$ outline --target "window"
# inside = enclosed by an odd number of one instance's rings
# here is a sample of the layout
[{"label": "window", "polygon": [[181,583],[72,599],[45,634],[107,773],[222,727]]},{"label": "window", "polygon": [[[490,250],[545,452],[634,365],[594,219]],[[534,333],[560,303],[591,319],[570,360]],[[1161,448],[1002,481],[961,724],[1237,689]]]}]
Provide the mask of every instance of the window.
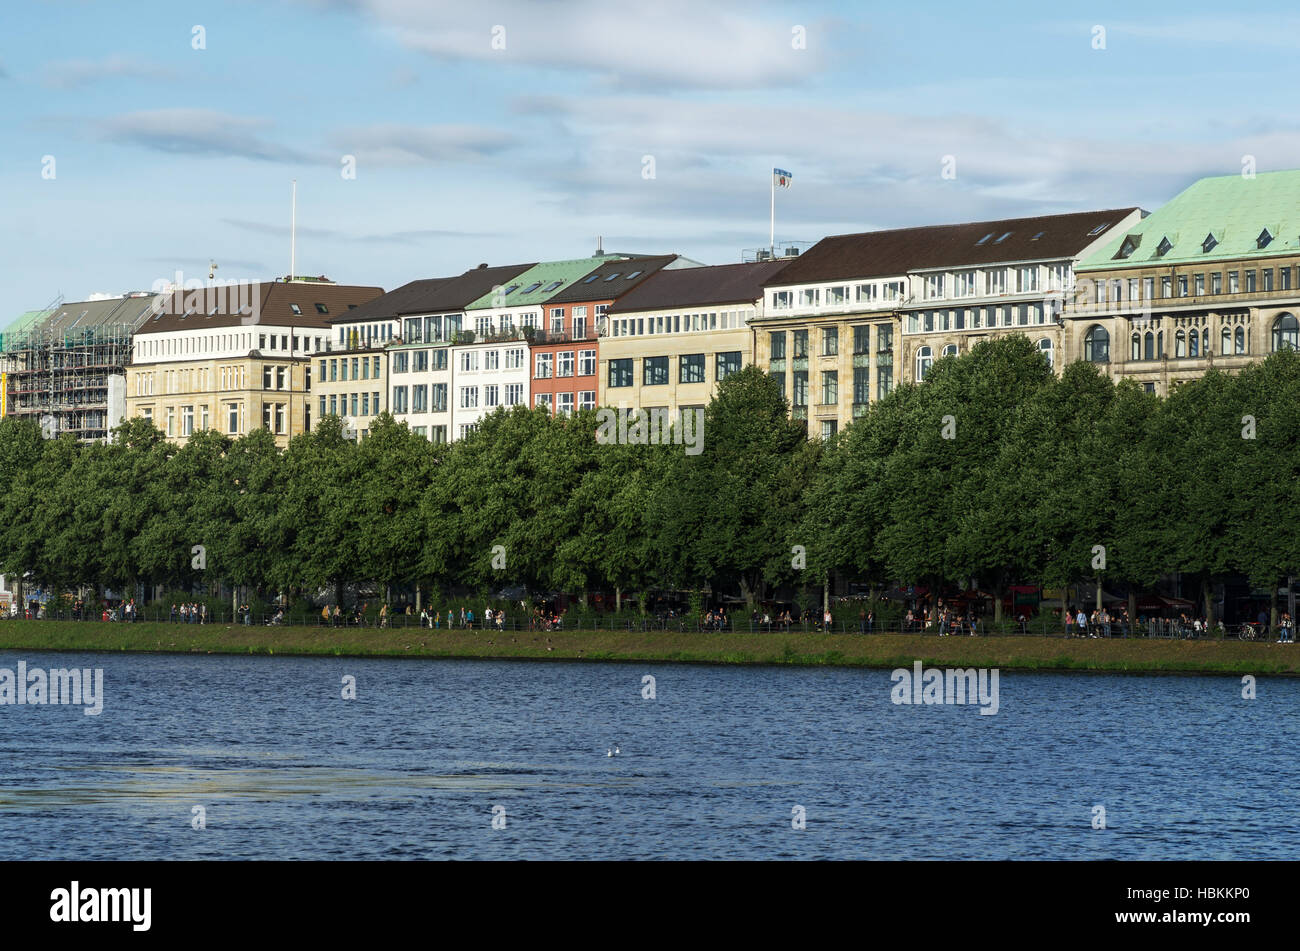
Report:
[{"label": "window", "polygon": [[549,413],[553,408],[553,395],[549,393],[538,393],[535,397],[535,405],[538,407],[544,407]]},{"label": "window", "polygon": [[741,351],[729,351],[716,353],[715,379],[720,381],[741,369],[742,355]]},{"label": "window", "polygon": [[286,434],[286,404],[282,403],[276,403],[274,409],[274,432],[281,435]]},{"label": "window", "polygon": [[834,356],[838,354],[838,327],[829,327],[822,330],[823,345],[822,354],[825,356]]},{"label": "window", "polygon": [[525,348],[512,348],[505,351],[505,369],[520,369],[524,367],[525,355]]},{"label": "window", "polygon": [[806,406],[808,403],[808,375],[807,371],[795,371],[793,374],[793,396],[792,403],[796,406]]},{"label": "window", "polygon": [[1223,274],[1220,271],[1215,273],[1211,274],[1211,294],[1217,295],[1222,293]]},{"label": "window", "polygon": [[[393,400],[393,412],[397,414],[403,414],[409,412],[408,399],[408,386],[396,386],[392,388]],[[354,406],[353,411],[353,415],[357,415],[356,407]]]},{"label": "window", "polygon": [[554,353],[539,353],[535,355],[535,378],[540,379],[548,379],[553,377]]},{"label": "window", "polygon": [[928,346],[923,346],[917,349],[915,368],[915,378],[917,382],[923,381],[926,374],[933,364],[933,354],[932,349]]},{"label": "window", "polygon": [[995,268],[985,272],[985,292],[987,296],[1001,295],[1006,293],[1006,280],[1007,274],[1005,269],[999,268]]},{"label": "window", "polygon": [[1172,277],[1167,275],[1161,278],[1161,297],[1166,299],[1172,297]]},{"label": "window", "polygon": [[773,295],[773,310],[779,310],[790,309],[793,305],[793,291],[776,291]]},{"label": "window", "polygon": [[942,355],[944,357],[953,357],[957,356],[958,350],[957,346],[954,344],[948,344],[943,348]]},{"label": "window", "polygon": [[1221,338],[1220,351],[1221,355],[1229,355],[1232,351],[1232,332],[1230,327],[1224,326],[1221,331]]},{"label": "window", "polygon": [[1186,275],[1181,275],[1177,277],[1178,285],[1178,297],[1184,297],[1188,296],[1188,279]]},{"label": "window", "polygon": [[1179,359],[1187,356],[1186,336],[1184,330],[1178,329],[1175,335],[1175,358]]},{"label": "window", "polygon": [[1045,358],[1049,366],[1054,366],[1053,353],[1053,344],[1051,338],[1041,338],[1037,344],[1037,349]]},{"label": "window", "polygon": [[445,412],[447,409],[447,394],[448,384],[444,383],[435,383],[431,385],[431,410],[434,412]]},{"label": "window", "polygon": [[893,367],[892,366],[880,366],[877,370],[877,399],[883,399],[893,390]]},{"label": "window", "polygon": [[464,409],[477,408],[479,393],[478,387],[473,386],[469,387],[460,387],[460,408]]},{"label": "window", "polygon": [[[412,412],[421,413],[428,411],[428,385],[421,384],[412,387]],[[363,405],[363,412],[366,410]]]},{"label": "window", "polygon": [[826,302],[827,306],[841,306],[849,302],[849,288],[846,286],[834,286],[826,289]]},{"label": "window", "polygon": [[643,385],[664,385],[669,382],[668,373],[669,358],[665,356],[643,358]]},{"label": "window", "polygon": [[461,351],[460,370],[463,372],[474,372],[478,370],[479,366],[479,351],[473,350]]},{"label": "window", "polygon": [[563,392],[556,395],[556,411],[557,415],[571,415],[574,408],[574,394],[570,392]]},{"label": "window", "polygon": [[301,315],[302,311],[299,305],[295,303],[291,303],[290,306],[291,312],[295,315]]},{"label": "window", "polygon": [[360,415],[367,416],[371,415],[370,406],[370,396],[369,392],[363,392],[361,395]]},{"label": "window", "polygon": [[[392,358],[392,374],[409,372],[409,365],[410,355],[409,351],[395,352]],[[346,360],[343,361],[346,365]]]},{"label": "window", "polygon": [[1204,274],[1196,274],[1194,277],[1194,296],[1200,297],[1205,295],[1205,279]]},{"label": "window", "polygon": [[483,403],[485,408],[493,408],[499,405],[499,386],[494,384],[483,386]]},{"label": "window", "polygon": [[1202,247],[1203,253],[1209,253],[1217,246],[1218,242],[1211,232],[1206,237],[1202,243]]},{"label": "window", "polygon": [[1168,253],[1173,247],[1172,242],[1166,237],[1162,237],[1162,238],[1156,249],[1156,254],[1161,257]]},{"label": "window", "polygon": [[793,330],[793,359],[807,358],[808,354],[808,330]]},{"label": "window", "polygon": [[1252,293],[1256,291],[1256,271],[1253,269],[1245,271],[1245,289],[1247,293]]},{"label": "window", "polygon": [[[1201,335],[1196,329],[1192,329],[1189,336],[1188,354],[1190,358],[1198,358],[1201,353]],[[1206,331],[1207,350],[1208,348],[1208,331]]]},{"label": "window", "polygon": [[679,383],[705,383],[705,353],[682,355],[679,359]]},{"label": "window", "polygon": [[853,327],[853,355],[862,355],[869,354],[870,350],[869,343],[869,325],[857,325]]},{"label": "window", "polygon": [[837,371],[823,371],[821,383],[821,403],[825,405],[833,405],[838,403],[838,376]]},{"label": "window", "polygon": [[853,404],[865,404],[869,402],[870,394],[870,367],[861,366],[853,368]]},{"label": "window", "polygon": [[191,405],[181,407],[181,436],[190,436],[194,431],[194,407]]},{"label": "window", "polygon": [[1268,229],[1264,229],[1257,238],[1257,249],[1263,250],[1265,248],[1272,242],[1273,238]]},{"label": "window", "polygon": [[578,396],[578,408],[581,410],[595,409],[596,403],[596,393],[593,389],[586,391],[579,391]]},{"label": "window", "polygon": [[944,274],[932,274],[926,276],[924,286],[926,299],[938,299],[944,297]]},{"label": "window", "polygon": [[338,399],[337,394],[331,394],[329,397],[329,413],[333,415],[338,415]]},{"label": "window", "polygon": [[412,372],[427,372],[429,368],[429,351],[425,350],[419,350],[412,353]]},{"label": "window", "polygon": [[1143,298],[1148,301],[1152,300],[1154,297],[1154,277],[1143,278]]},{"label": "window", "polygon": [[1234,336],[1235,346],[1234,350],[1236,354],[1245,354],[1247,351],[1245,333],[1243,326],[1238,326],[1235,330]]},{"label": "window", "polygon": [[447,425],[430,426],[430,441],[436,444],[445,444],[447,441]]},{"label": "window", "polygon": [[1272,351],[1285,349],[1295,350],[1300,349],[1300,323],[1294,315],[1289,313],[1283,313],[1278,316],[1273,325],[1272,336]]},{"label": "window", "polygon": [[1269,292],[1273,291],[1273,268],[1261,269],[1261,290],[1265,292]]},{"label": "window", "polygon": [[1035,292],[1039,290],[1039,268],[1036,266],[1026,266],[1018,268],[1018,289],[1020,293]]},{"label": "window", "polygon": [[1084,341],[1084,359],[1089,362],[1100,363],[1109,362],[1109,333],[1099,325],[1093,325],[1086,333]]},{"label": "window", "polygon": [[1239,275],[1237,271],[1230,271],[1228,274],[1228,294],[1236,294],[1240,292],[1239,279]]},{"label": "window", "polygon": [[557,354],[556,373],[556,377],[572,377],[574,374],[574,351],[562,351]]},{"label": "window", "polygon": [[786,356],[786,333],[783,331],[770,332],[770,356],[772,360],[783,360]]},{"label": "window", "polygon": [[613,388],[629,387],[633,385],[633,362],[632,358],[611,359],[608,364],[608,387]]},{"label": "window", "polygon": [[506,384],[505,389],[505,406],[511,406],[520,405],[523,401],[524,384],[514,383],[516,384]]},{"label": "window", "polygon": [[578,360],[578,375],[587,376],[596,374],[596,351],[594,350],[581,350],[577,352]]},{"label": "window", "polygon": [[976,271],[972,270],[965,270],[954,273],[954,297],[960,297],[973,296],[977,293],[976,288]]}]

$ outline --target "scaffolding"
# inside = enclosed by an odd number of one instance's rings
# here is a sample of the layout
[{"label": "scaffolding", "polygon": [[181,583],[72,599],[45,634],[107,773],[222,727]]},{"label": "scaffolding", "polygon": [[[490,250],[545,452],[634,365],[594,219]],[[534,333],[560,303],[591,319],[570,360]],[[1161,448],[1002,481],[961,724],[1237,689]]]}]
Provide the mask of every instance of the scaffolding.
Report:
[{"label": "scaffolding", "polygon": [[104,315],[109,319],[89,326],[77,326],[81,318],[65,322],[69,312],[58,313],[63,304],[60,298],[42,312],[42,316],[0,340],[8,386],[7,415],[36,419],[47,438],[71,432],[83,441],[105,440],[118,421],[112,418],[111,395],[117,395],[118,413],[124,412],[125,371],[131,362],[131,341],[138,322],[133,308]]}]

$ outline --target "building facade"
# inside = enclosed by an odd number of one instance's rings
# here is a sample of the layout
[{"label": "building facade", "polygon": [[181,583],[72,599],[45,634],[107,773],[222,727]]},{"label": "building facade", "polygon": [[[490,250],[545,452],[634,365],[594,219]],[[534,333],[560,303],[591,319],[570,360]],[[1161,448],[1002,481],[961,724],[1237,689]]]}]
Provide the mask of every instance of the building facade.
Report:
[{"label": "building facade", "polygon": [[662,270],[610,305],[606,317],[607,328],[599,347],[599,405],[623,409],[664,410],[674,419],[685,409],[704,408],[720,380],[754,362],[754,333],[750,325],[762,315],[764,283],[788,264],[785,260],[771,261]]},{"label": "building facade", "polygon": [[1066,313],[1067,355],[1102,366],[1113,378],[1132,377],[1148,391],[1165,395],[1181,383],[1201,377],[1208,369],[1236,370],[1276,350],[1300,346],[1300,171],[1282,171],[1245,178],[1239,174],[1201,179],[1139,223],[1112,235],[1106,244],[1077,264],[1078,286]]},{"label": "building facade", "polygon": [[332,349],[329,318],[380,296],[381,288],[339,285],[325,280],[300,280],[246,285],[236,294],[230,287],[177,292],[162,299],[160,308],[134,335],[132,365],[127,379],[126,416],[150,419],[170,441],[183,442],[196,431],[212,429],[235,438],[260,427],[270,431],[279,447],[310,428],[313,405],[311,398],[313,362]]}]

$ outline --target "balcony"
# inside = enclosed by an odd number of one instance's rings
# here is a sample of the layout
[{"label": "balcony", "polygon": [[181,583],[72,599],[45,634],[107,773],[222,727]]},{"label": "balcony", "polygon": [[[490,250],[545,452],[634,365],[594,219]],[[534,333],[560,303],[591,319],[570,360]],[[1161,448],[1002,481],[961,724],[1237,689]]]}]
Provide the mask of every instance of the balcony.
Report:
[{"label": "balcony", "polygon": [[589,328],[577,334],[569,331],[557,332],[538,329],[533,331],[529,342],[535,345],[550,344],[561,344],[594,341],[598,339],[594,328]]}]

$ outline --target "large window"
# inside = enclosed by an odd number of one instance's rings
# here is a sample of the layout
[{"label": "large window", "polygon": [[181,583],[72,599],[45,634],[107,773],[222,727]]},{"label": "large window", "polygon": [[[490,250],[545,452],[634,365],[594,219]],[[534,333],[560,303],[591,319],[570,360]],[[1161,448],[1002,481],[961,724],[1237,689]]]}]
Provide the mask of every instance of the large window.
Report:
[{"label": "large window", "polygon": [[808,375],[807,371],[795,371],[793,374],[793,396],[792,403],[796,406],[806,406],[808,403]]},{"label": "large window", "polygon": [[581,350],[577,352],[578,360],[578,375],[585,376],[595,375],[596,371],[596,350]]},{"label": "large window", "polygon": [[773,360],[781,360],[786,358],[786,335],[784,331],[778,331],[776,332],[770,332],[770,358]]},{"label": "large window", "polygon": [[1084,359],[1090,362],[1101,363],[1109,362],[1109,347],[1110,341],[1108,332],[1101,325],[1093,325],[1087,332],[1084,339]]},{"label": "large window", "polygon": [[[408,412],[408,387],[404,386],[396,386],[392,388],[393,400],[393,412],[399,414]],[[354,407],[354,415],[357,413]]]},{"label": "large window", "polygon": [[1276,351],[1284,349],[1300,350],[1300,324],[1295,316],[1289,313],[1283,313],[1274,321],[1272,335],[1272,350]]},{"label": "large window", "polygon": [[705,353],[685,354],[680,357],[679,382],[684,383],[705,383]]},{"label": "large window", "polygon": [[539,353],[535,355],[535,378],[540,379],[547,379],[552,378],[553,374],[554,353]]},{"label": "large window", "polygon": [[853,403],[858,404],[867,404],[870,399],[870,367],[863,366],[853,368]]},{"label": "large window", "polygon": [[727,352],[719,352],[716,356],[716,379],[720,381],[733,373],[739,372],[741,368],[742,356],[741,351],[731,351]]},{"label": "large window", "polygon": [[824,405],[832,405],[838,403],[838,375],[837,371],[823,371],[821,385],[821,403]]},{"label": "large window", "polygon": [[806,358],[808,355],[808,330],[793,330],[793,351],[792,355],[794,359]]},{"label": "large window", "polygon": [[829,327],[822,330],[823,343],[822,355],[826,356],[834,356],[838,354],[838,327]]},{"label": "large window", "polygon": [[611,359],[608,364],[608,386],[612,388],[633,386],[633,358],[621,358],[619,359]]},{"label": "large window", "polygon": [[924,380],[926,374],[933,364],[934,360],[932,348],[928,346],[923,346],[918,348],[916,353],[915,374],[915,379],[919,382]]},{"label": "large window", "polygon": [[643,385],[666,385],[669,381],[669,359],[667,356],[643,358]]},{"label": "large window", "polygon": [[857,325],[853,327],[853,351],[854,355],[869,354],[870,349],[869,344],[869,335],[870,329],[869,325]]}]

